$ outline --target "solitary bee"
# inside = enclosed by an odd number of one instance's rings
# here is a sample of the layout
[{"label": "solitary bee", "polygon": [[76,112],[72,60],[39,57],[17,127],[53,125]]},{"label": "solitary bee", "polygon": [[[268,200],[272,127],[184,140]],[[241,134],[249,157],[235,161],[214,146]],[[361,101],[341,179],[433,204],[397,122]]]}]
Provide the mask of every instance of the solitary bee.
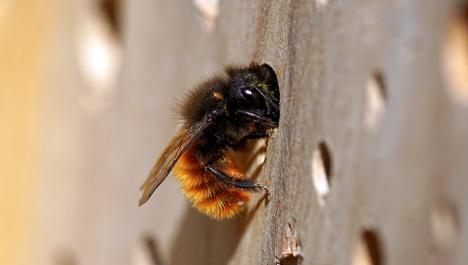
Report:
[{"label": "solitary bee", "polygon": [[179,181],[183,191],[197,209],[201,212],[216,219],[222,219],[231,217],[239,213],[244,205],[249,199],[249,192],[268,191],[267,187],[246,178],[244,170],[235,157],[235,153],[244,149],[248,140],[268,137],[271,131],[278,127],[280,112],[278,82],[274,70],[267,64],[260,65],[253,63],[246,67],[227,67],[222,75],[213,78],[203,83],[189,93],[181,105],[180,113],[183,123],[176,135],[161,155],[141,188],[143,192],[138,205],[144,204],[172,170]]}]

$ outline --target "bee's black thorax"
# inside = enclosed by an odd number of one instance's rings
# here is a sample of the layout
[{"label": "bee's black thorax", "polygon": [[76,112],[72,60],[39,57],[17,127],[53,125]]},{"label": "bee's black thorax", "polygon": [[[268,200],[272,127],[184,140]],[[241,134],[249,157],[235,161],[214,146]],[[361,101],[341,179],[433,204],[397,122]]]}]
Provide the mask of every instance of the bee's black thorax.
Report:
[{"label": "bee's black thorax", "polygon": [[203,121],[209,115],[211,119],[210,125],[205,129],[197,141],[198,155],[202,163],[207,163],[211,160],[221,159],[228,148],[236,149],[242,147],[249,135],[256,133],[264,133],[268,130],[277,126],[279,118],[279,91],[276,76],[270,66],[253,64],[248,67],[228,67],[223,75],[217,76],[203,83],[190,93],[182,103],[180,113],[184,122],[184,127],[189,128]]},{"label": "bee's black thorax", "polygon": [[216,160],[222,157],[228,148],[234,149],[242,148],[242,141],[245,137],[254,132],[259,131],[259,128],[251,121],[249,121],[240,125],[232,122],[228,115],[220,115],[211,127],[207,129],[205,133],[200,138],[198,142],[199,146],[198,150],[200,157],[200,161],[209,162],[209,160]]}]

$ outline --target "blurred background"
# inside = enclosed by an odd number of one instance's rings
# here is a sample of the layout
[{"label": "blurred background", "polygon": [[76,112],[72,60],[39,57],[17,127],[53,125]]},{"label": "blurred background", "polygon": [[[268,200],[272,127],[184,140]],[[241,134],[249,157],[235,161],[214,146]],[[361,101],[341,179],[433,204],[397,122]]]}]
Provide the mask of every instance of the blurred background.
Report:
[{"label": "blurred background", "polygon": [[[411,219],[415,209],[430,209],[432,195],[439,196],[432,188],[439,187],[450,199],[441,203],[441,213],[432,219],[434,236],[450,248],[459,233],[459,246],[466,246],[468,238],[462,227],[467,191],[466,180],[468,81],[468,7],[452,10],[440,1],[413,1],[353,1],[356,5],[337,1],[327,10],[328,0],[303,1],[299,4],[270,4],[266,1],[179,0],[88,0],[74,1],[52,0],[0,0],[0,265],[161,264],[159,259],[170,260],[172,264],[227,264],[236,251],[243,225],[235,220],[215,222],[192,210],[172,177],[168,178],[144,207],[137,207],[140,186],[156,158],[176,130],[177,124],[173,110],[178,96],[226,64],[247,63],[253,60],[272,62],[286,91],[282,96],[282,103],[297,131],[285,129],[280,133],[302,155],[290,161],[300,169],[289,174],[301,180],[294,185],[311,189],[298,196],[320,195],[306,202],[290,192],[293,202],[285,207],[285,212],[308,214],[297,223],[312,235],[331,222],[347,230],[348,241],[335,240],[332,232],[323,237],[303,236],[303,242],[308,251],[320,246],[354,242],[355,227],[341,225],[346,222],[362,225],[357,209],[377,215],[370,223],[387,222],[426,235],[430,229],[418,231],[420,217]],[[359,206],[374,201],[362,195],[360,182],[369,174],[368,185],[395,180],[381,190],[368,188],[370,198],[388,190],[388,200],[369,208],[376,209],[388,202],[398,210],[408,201],[415,202],[393,220],[381,211]],[[316,176],[330,173],[323,161],[317,163],[323,143],[317,152],[300,141],[315,141],[318,134],[334,147],[337,168],[333,191],[327,175],[317,180]],[[361,257],[371,255],[359,243],[354,264],[384,264]],[[429,260],[442,265],[454,252],[444,252],[440,260],[424,252],[425,258],[408,260]],[[400,243],[389,239],[409,235],[402,229],[400,234],[383,230],[390,247]],[[420,152],[421,167],[410,166],[405,156]],[[322,206],[327,204],[344,218],[329,218]],[[396,255],[395,261],[406,260],[408,252],[390,252],[387,256]],[[366,156],[367,145],[379,147],[382,152]],[[399,190],[421,188],[406,198],[401,196]],[[363,240],[374,246],[372,233],[363,232]],[[458,251],[457,264],[464,264],[468,255]],[[343,191],[345,195],[323,199],[330,192]],[[408,200],[399,205],[389,201],[394,197]],[[237,258],[248,252],[248,244],[238,251]],[[452,210],[451,201],[458,201],[458,212]],[[358,156],[365,166],[353,166]],[[443,166],[426,167],[424,163],[439,163]],[[259,220],[258,231],[269,223]],[[318,259],[327,261],[330,254],[322,254]],[[300,105],[314,107],[295,112]],[[356,208],[341,206],[350,200]],[[337,260],[336,264],[347,264],[344,257]],[[320,221],[300,223],[310,217]],[[340,157],[350,150],[352,158]],[[383,174],[381,180],[368,172]],[[408,174],[385,174],[394,170]],[[241,264],[253,264],[246,257]],[[247,235],[243,240],[256,243]],[[353,102],[360,106],[347,108]],[[436,141],[442,134],[446,140]],[[361,56],[358,62],[351,56]],[[304,36],[313,36],[310,42]]]},{"label": "blurred background", "polygon": [[[211,42],[212,21],[217,15],[217,1],[180,1],[176,5],[166,1],[140,1],[130,5],[122,0],[90,0],[80,1],[44,0],[2,0],[0,6],[0,118],[2,122],[0,144],[0,264],[149,264],[156,240],[148,236],[157,230],[158,237],[165,242],[162,252],[169,253],[170,243],[188,205],[173,179],[169,178],[149,207],[138,208],[139,186],[147,175],[155,159],[175,131],[177,122],[172,111],[176,97],[216,69],[213,58],[215,54],[206,43]],[[187,65],[187,61],[200,62],[195,69]]]}]

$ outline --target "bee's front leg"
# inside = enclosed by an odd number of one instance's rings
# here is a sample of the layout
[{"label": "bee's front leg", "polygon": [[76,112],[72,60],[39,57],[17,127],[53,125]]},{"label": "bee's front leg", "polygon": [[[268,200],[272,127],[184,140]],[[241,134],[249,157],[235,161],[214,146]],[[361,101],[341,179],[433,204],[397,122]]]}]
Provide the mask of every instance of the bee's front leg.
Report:
[{"label": "bee's front leg", "polygon": [[231,139],[227,139],[227,145],[232,148],[241,148],[245,146],[248,140],[252,140],[264,138],[268,137],[270,135],[265,131],[255,131],[257,132],[253,132],[245,136],[236,142],[235,142]]},{"label": "bee's front leg", "polygon": [[269,192],[267,187],[261,184],[253,182],[252,180],[248,179],[242,179],[234,178],[226,174],[210,165],[209,165],[205,167],[206,171],[214,176],[227,187],[231,187],[236,188],[242,190],[254,192],[265,191],[266,194],[269,195]]},{"label": "bee's front leg", "polygon": [[255,139],[259,139],[268,137],[269,135],[267,131],[257,131],[253,132],[241,139],[241,141],[245,141]]}]

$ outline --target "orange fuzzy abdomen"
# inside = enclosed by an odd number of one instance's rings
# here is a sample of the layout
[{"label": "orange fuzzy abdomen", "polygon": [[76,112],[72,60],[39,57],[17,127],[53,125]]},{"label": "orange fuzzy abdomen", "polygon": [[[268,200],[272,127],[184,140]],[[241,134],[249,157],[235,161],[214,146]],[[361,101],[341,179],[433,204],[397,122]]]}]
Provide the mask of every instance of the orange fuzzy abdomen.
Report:
[{"label": "orange fuzzy abdomen", "polygon": [[[234,189],[225,187],[216,177],[206,172],[200,163],[196,159],[194,149],[189,149],[180,158],[174,168],[174,174],[178,179],[185,194],[192,202],[194,207],[205,214],[216,219],[222,219],[232,217],[242,211],[244,205],[249,199],[248,193]],[[221,168],[218,166],[217,168],[229,176],[242,178],[243,174],[234,166],[231,156],[227,156]]]}]

